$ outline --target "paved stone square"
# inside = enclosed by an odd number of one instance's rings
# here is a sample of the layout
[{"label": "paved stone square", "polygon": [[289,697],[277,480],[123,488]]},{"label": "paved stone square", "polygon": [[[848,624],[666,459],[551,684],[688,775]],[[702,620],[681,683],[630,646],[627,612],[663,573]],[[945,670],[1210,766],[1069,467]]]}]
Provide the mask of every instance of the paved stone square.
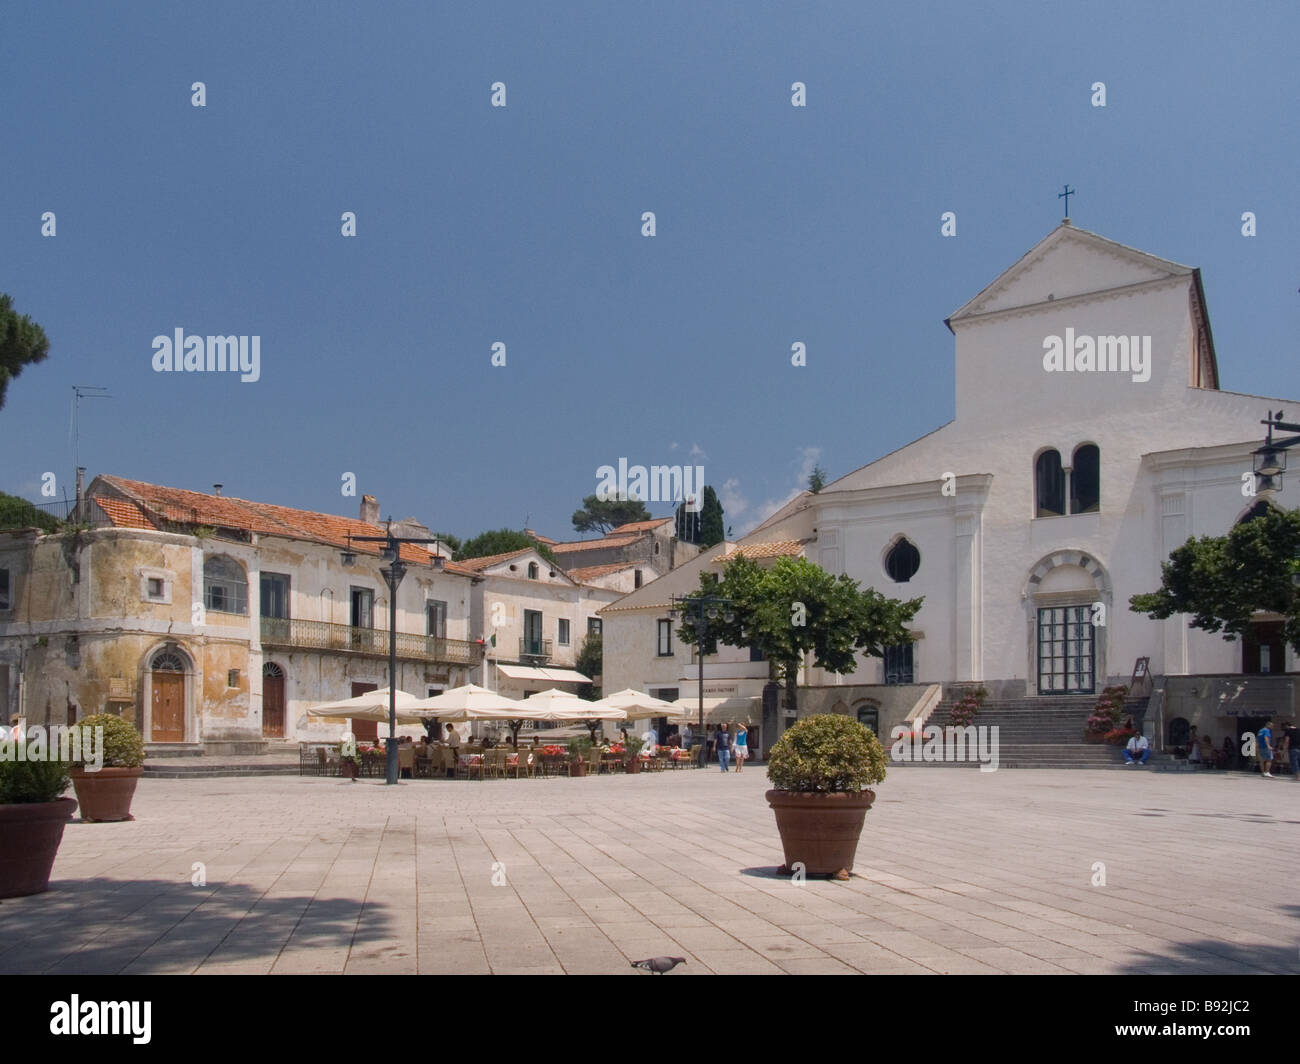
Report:
[{"label": "paved stone square", "polygon": [[[638,975],[628,961],[663,954],[688,959],[675,973],[1293,973],[1300,971],[1299,784],[1247,776],[1133,771],[997,771],[915,766],[892,769],[868,817],[852,881],[794,883],[774,875],[782,855],[760,765],[737,775],[705,770],[580,779],[406,782],[394,789],[373,781],[286,777],[140,781],[130,824],[68,824],[49,894],[0,902],[0,973],[605,973]],[[1096,862],[1104,864],[1105,886],[1092,886]],[[193,885],[195,863],[203,864],[207,885]]]}]

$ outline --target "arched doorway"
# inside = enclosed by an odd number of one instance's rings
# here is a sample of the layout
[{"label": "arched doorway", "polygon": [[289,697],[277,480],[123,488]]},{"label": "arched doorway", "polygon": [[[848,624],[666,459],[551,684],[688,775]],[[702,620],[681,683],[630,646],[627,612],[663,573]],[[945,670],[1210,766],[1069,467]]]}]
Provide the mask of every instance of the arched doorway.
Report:
[{"label": "arched doorway", "polygon": [[151,695],[150,733],[151,742],[185,742],[186,704],[186,681],[187,663],[176,647],[164,647],[155,653],[150,663]]},{"label": "arched doorway", "polygon": [[266,662],[263,667],[262,698],[262,731],[264,738],[285,738],[285,675],[281,667],[272,662]]},{"label": "arched doorway", "polygon": [[1030,628],[1031,675],[1036,677],[1035,692],[1039,695],[1072,695],[1096,693],[1097,676],[1106,677],[1107,655],[1105,617],[1112,601],[1109,580],[1100,562],[1083,552],[1063,549],[1041,560],[1031,572],[1024,593]]}]

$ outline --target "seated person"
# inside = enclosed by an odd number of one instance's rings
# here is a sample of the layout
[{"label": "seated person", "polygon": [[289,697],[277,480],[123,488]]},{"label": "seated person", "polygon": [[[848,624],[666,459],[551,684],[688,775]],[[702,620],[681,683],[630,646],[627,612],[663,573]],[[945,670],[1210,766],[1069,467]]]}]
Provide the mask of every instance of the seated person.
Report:
[{"label": "seated person", "polygon": [[1124,752],[1124,758],[1126,765],[1139,764],[1144,766],[1151,754],[1149,742],[1143,733],[1139,732],[1128,739]]}]

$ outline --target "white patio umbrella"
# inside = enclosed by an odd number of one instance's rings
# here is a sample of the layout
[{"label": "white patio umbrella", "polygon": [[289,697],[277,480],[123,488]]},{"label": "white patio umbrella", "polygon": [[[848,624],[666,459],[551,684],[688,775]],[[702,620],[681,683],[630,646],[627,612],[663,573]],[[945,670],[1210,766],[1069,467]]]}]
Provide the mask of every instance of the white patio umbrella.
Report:
[{"label": "white patio umbrella", "polygon": [[[325,703],[308,708],[308,714],[314,716],[385,722],[389,719],[390,707],[390,692],[388,688],[382,688],[345,700]],[[419,723],[422,718],[415,709],[421,701],[417,697],[398,689],[395,700],[397,721],[401,723]]]},{"label": "white patio umbrella", "polygon": [[572,692],[552,688],[532,695],[521,703],[526,709],[526,716],[532,719],[583,721],[610,719],[624,719],[627,715],[602,704],[582,699]]},{"label": "white patio umbrella", "polygon": [[507,720],[530,719],[534,716],[522,701],[514,700],[477,685],[467,684],[428,698],[416,700],[414,711],[422,718],[437,717],[441,722],[446,723],[480,720]]},{"label": "white patio umbrella", "polygon": [[629,688],[607,696],[592,704],[602,708],[601,719],[624,719],[646,717],[667,717],[675,720],[679,713],[679,707],[671,703]]}]

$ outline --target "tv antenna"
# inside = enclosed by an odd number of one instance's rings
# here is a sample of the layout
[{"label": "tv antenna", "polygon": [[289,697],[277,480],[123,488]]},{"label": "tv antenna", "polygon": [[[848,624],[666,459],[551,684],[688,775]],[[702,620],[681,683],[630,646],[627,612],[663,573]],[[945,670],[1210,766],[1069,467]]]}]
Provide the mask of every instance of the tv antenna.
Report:
[{"label": "tv antenna", "polygon": [[73,386],[74,397],[72,407],[72,412],[70,430],[74,452],[74,469],[80,469],[79,454],[79,403],[84,398],[112,398],[105,387],[93,386]]}]

